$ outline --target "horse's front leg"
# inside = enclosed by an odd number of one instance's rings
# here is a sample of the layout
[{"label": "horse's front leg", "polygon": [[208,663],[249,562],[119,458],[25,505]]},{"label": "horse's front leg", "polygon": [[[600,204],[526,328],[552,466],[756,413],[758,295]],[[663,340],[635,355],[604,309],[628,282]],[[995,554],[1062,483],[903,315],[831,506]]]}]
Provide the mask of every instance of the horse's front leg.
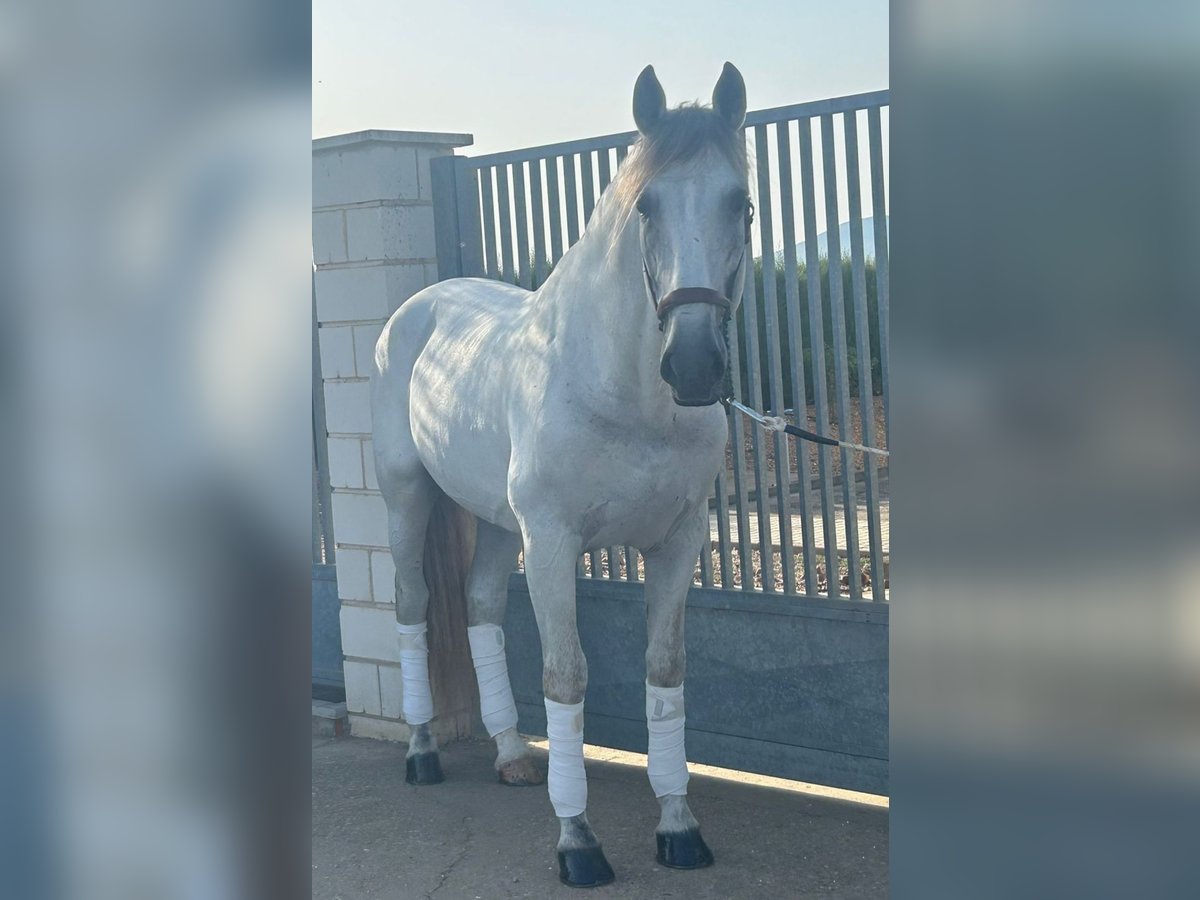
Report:
[{"label": "horse's front leg", "polygon": [[656,831],[657,861],[667,867],[689,869],[711,865],[714,857],[701,836],[699,825],[686,803],[688,773],[684,742],[685,714],[683,685],[686,666],[684,639],[685,604],[699,550],[708,535],[708,512],[702,506],[666,543],[645,553],[645,594],[647,606],[646,711],[649,736],[648,761],[649,780],[661,806],[661,819]]},{"label": "horse's front leg", "polygon": [[561,881],[571,886],[588,887],[610,883],[614,876],[586,816],[587,789],[583,755],[583,716],[588,667],[579,640],[576,623],[575,586],[576,561],[581,549],[581,540],[553,522],[534,524],[523,520],[525,573],[542,644],[544,674],[543,681],[549,743],[548,792],[560,824],[560,836],[557,847]]}]

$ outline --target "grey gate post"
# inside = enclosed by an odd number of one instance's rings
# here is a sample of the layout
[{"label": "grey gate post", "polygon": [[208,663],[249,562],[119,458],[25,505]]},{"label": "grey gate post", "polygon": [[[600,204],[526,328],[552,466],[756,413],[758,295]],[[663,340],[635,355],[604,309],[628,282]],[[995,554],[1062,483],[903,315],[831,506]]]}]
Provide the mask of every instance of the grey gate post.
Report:
[{"label": "grey gate post", "polygon": [[459,156],[446,156],[429,160],[433,198],[438,275],[439,280],[467,276],[482,277],[485,273],[483,262],[478,170],[471,166],[468,158]]}]

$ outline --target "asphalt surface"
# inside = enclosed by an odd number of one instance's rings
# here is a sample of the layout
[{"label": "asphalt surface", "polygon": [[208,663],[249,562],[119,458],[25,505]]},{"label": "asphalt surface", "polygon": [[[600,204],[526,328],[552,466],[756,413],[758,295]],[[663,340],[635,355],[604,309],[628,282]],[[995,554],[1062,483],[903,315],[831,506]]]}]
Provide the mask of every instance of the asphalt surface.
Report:
[{"label": "asphalt surface", "polygon": [[490,742],[461,742],[442,749],[443,784],[417,788],[404,783],[404,745],[360,739],[314,737],[312,747],[312,894],[323,900],[359,900],[363,898],[463,900],[502,898],[696,898],[875,898],[887,896],[888,810],[883,807],[754,783],[693,774],[689,787],[690,805],[717,860],[714,867],[680,872],[657,865],[654,856],[658,809],[642,767],[589,757],[589,816],[617,877],[613,885],[587,890],[570,889],[558,883],[555,849],[558,828],[544,787],[513,788],[498,784],[492,766],[494,752]]}]

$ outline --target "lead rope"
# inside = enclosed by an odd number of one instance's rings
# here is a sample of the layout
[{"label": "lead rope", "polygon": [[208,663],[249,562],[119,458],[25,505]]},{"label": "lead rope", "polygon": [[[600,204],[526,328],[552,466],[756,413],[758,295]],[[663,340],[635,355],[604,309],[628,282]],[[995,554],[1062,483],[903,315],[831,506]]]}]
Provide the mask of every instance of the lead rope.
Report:
[{"label": "lead rope", "polygon": [[735,400],[730,398],[724,401],[726,408],[732,407],[757,422],[767,431],[783,432],[803,440],[886,457],[890,456],[889,451],[867,446],[853,442],[835,439],[800,428],[787,422],[782,416],[769,416],[759,413]]},{"label": "lead rope", "polygon": [[[724,394],[721,401],[727,411],[735,409],[756,422],[768,432],[783,432],[799,439],[819,444],[839,447],[885,457],[890,457],[889,451],[867,446],[853,442],[835,439],[790,424],[782,416],[768,416],[758,412],[733,399],[732,366],[732,358],[730,340],[730,321],[733,315],[727,311],[723,324],[723,333],[727,361],[724,385]],[[753,205],[751,205],[747,217],[747,246],[749,243],[749,231],[753,216]]]}]

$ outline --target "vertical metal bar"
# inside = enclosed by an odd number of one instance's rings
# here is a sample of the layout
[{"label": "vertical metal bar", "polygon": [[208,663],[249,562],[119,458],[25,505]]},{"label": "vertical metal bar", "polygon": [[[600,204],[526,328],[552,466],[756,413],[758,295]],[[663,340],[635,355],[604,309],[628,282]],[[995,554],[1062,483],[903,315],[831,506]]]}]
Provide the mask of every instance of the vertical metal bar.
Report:
[{"label": "vertical metal bar", "polygon": [[[751,423],[751,447],[755,494],[755,506],[759,537],[758,541],[763,592],[774,593],[774,557],[768,493],[769,487],[765,472],[764,448],[765,436],[761,428]],[[757,311],[758,301],[753,265],[748,265],[744,272],[745,282],[743,301],[738,309],[743,319],[746,348],[750,405],[757,410],[763,407],[761,384],[761,353],[759,347],[758,318]]]},{"label": "vertical metal bar", "polygon": [[516,269],[519,285],[531,290],[533,281],[530,250],[529,227],[529,211],[527,199],[526,174],[526,165],[523,161],[512,164],[514,197],[513,203],[516,232]]},{"label": "vertical metal bar", "polygon": [[499,232],[501,251],[501,276],[503,280],[515,284],[517,280],[513,249],[513,229],[510,196],[509,170],[511,165],[497,166],[497,195],[500,218],[499,225]]},{"label": "vertical metal bar", "polygon": [[[806,276],[815,418],[815,431],[828,434],[830,430],[826,392],[826,365],[818,239],[815,208],[814,167],[810,118],[799,119],[799,140],[801,185],[806,261]],[[817,445],[824,544],[824,561],[828,585],[833,588],[837,585],[838,563],[836,529],[833,501],[832,460],[828,445]],[[836,596],[836,588],[829,593]]]},{"label": "vertical metal bar", "polygon": [[580,177],[582,182],[584,225],[585,231],[595,207],[596,196],[593,172],[592,151],[581,153]]},{"label": "vertical metal bar", "polygon": [[878,311],[881,370],[881,390],[883,399],[886,439],[890,440],[890,388],[889,365],[890,326],[889,307],[889,256],[887,206],[885,191],[882,145],[881,107],[870,107],[868,111],[869,148],[872,191],[872,219],[875,242],[876,291]]},{"label": "vertical metal bar", "polygon": [[456,166],[456,186],[458,201],[458,219],[460,242],[460,256],[462,264],[462,275],[470,277],[476,277],[485,275],[481,219],[480,180],[478,170],[470,164],[469,158],[455,156]]},{"label": "vertical metal bar", "polygon": [[[743,416],[731,411],[729,429],[732,444],[731,452],[735,493],[735,515],[737,523],[739,562],[741,577],[741,589],[747,591],[753,590],[753,566],[749,520],[749,501],[744,469],[744,447]],[[730,325],[730,361],[731,377],[734,396],[743,397],[739,344],[741,329],[741,316],[734,315]],[[746,253],[752,252],[748,244]],[[731,581],[727,587],[733,586]]]},{"label": "vertical metal bar", "polygon": [[539,287],[545,280],[548,269],[546,254],[545,225],[545,215],[542,180],[542,159],[529,160],[531,184],[531,197],[533,224],[534,280],[533,287]]},{"label": "vertical metal bar", "polygon": [[[756,218],[759,224],[762,267],[765,332],[764,336],[770,381],[771,401],[769,405],[776,415],[784,415],[783,385],[773,229],[773,214],[767,125],[755,127],[756,163],[758,182],[758,201]],[[786,435],[781,432],[774,432],[776,507],[779,523],[780,565],[783,571],[783,591],[795,594],[795,571],[790,506],[790,444]]]},{"label": "vertical metal bar", "polygon": [[611,181],[611,151],[608,147],[598,151],[599,175],[599,185],[600,193],[602,196]]},{"label": "vertical metal bar", "polygon": [[[803,338],[798,286],[790,130],[788,122],[781,122],[777,127],[777,141],[779,169],[781,220],[783,237],[784,279],[787,321],[791,352],[789,362],[796,421],[800,427],[807,427],[807,380],[804,373]],[[805,593],[816,594],[813,524],[811,516],[811,494],[809,456],[806,442],[797,442],[795,458],[799,489],[802,554]]]},{"label": "vertical metal bar", "polygon": [[577,243],[580,233],[579,207],[575,158],[574,154],[569,154],[563,157],[564,167],[564,187],[566,203],[567,233],[567,247],[563,251]]},{"label": "vertical metal bar", "polygon": [[[834,358],[839,437],[853,441],[852,412],[849,396],[849,385],[844,297],[833,114],[823,114],[821,119],[822,155],[828,249],[828,277]],[[853,451],[841,447],[840,454],[847,555],[849,596],[853,599],[861,599],[857,497],[855,481],[855,463]]]},{"label": "vertical metal bar", "polygon": [[480,170],[482,185],[483,236],[484,244],[484,268],[486,277],[499,278],[498,263],[493,179],[494,167],[489,167]]},{"label": "vertical metal bar", "polygon": [[550,265],[556,265],[563,253],[562,215],[560,196],[560,179],[558,161],[559,157],[549,157],[547,161],[547,189],[550,235]]},{"label": "vertical metal bar", "polygon": [[[844,129],[852,270],[852,284],[860,411],[863,433],[863,443],[869,446],[878,446],[875,442],[873,381],[871,363],[869,321],[867,303],[858,138],[857,113],[851,112],[844,115]],[[883,580],[882,544],[880,520],[880,500],[876,464],[874,454],[862,454],[865,479],[865,500],[869,549],[870,574],[873,600],[882,600]]]},{"label": "vertical metal bar", "polygon": [[732,547],[730,535],[729,519],[728,490],[726,469],[723,464],[715,481],[715,504],[721,583],[723,589],[733,589]]}]

